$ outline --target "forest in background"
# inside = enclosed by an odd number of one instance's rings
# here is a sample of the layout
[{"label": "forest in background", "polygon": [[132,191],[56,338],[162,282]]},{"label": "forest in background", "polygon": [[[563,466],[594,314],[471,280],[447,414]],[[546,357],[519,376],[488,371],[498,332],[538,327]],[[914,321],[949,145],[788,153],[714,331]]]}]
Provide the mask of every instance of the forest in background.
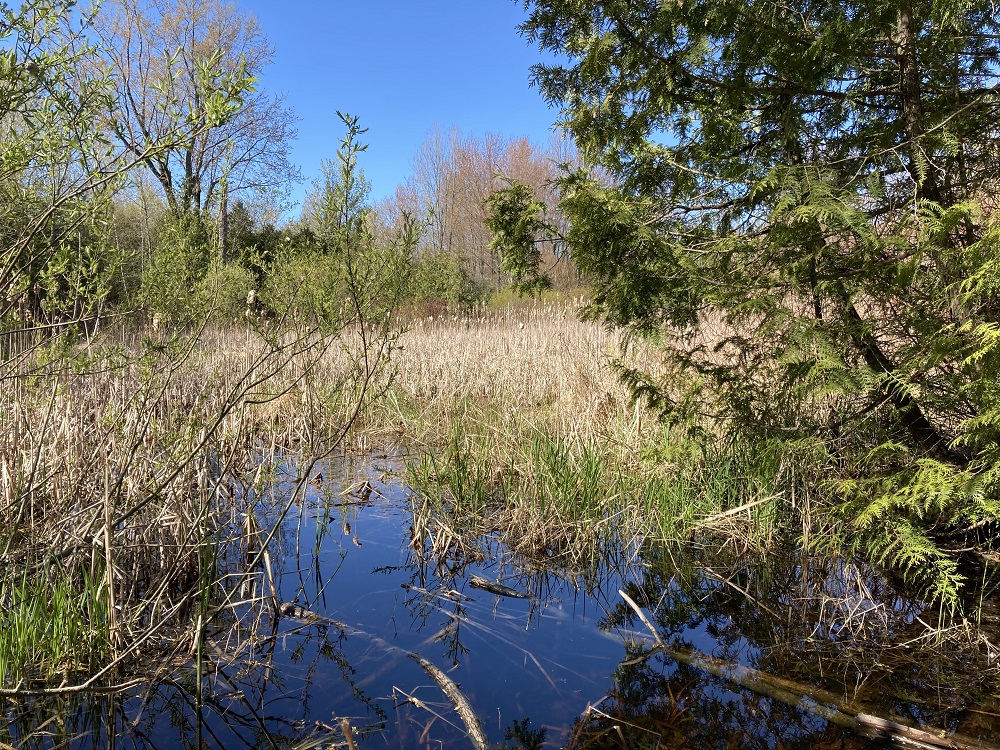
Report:
[{"label": "forest in background", "polygon": [[[288,220],[290,192],[303,178],[287,156],[297,120],[282,98],[256,89],[256,78],[274,54],[257,20],[234,5],[207,1],[182,3],[107,2],[89,19],[73,2],[35,3],[6,11],[5,92],[5,281],[0,300],[0,312],[7,324],[50,325],[86,319],[96,324],[106,312],[141,312],[162,322],[200,304],[199,316],[242,317],[250,290],[262,306],[268,279],[334,254],[338,234],[348,228],[364,232],[373,243],[391,244],[401,231],[413,242],[405,251],[408,274],[402,294],[414,305],[438,312],[486,300],[510,283],[486,226],[486,197],[511,177],[531,185],[555,207],[555,195],[546,188],[561,163],[576,162],[570,142],[556,138],[544,146],[498,135],[477,137],[439,128],[431,133],[412,161],[412,176],[391,196],[373,204],[357,154],[330,154],[307,194],[298,219]],[[581,285],[570,260],[559,263],[555,251],[547,257],[563,290]],[[347,117],[330,128],[361,134],[360,120]]]}]

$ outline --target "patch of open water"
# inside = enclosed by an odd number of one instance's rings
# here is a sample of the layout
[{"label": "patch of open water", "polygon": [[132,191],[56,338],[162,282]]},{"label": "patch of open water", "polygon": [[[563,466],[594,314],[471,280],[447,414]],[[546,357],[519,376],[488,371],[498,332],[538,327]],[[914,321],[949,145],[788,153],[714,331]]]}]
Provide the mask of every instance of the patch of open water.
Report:
[{"label": "patch of open water", "polygon": [[[415,535],[410,495],[391,456],[345,467],[334,462],[317,468],[329,478],[311,485],[300,503],[286,503],[297,467],[286,463],[258,502],[263,523],[287,506],[261,585],[271,578],[286,614],[225,623],[204,646],[210,665],[200,685],[190,664],[178,669],[175,679],[124,695],[7,704],[10,738],[15,745],[50,746],[57,735],[80,747],[284,747],[433,748],[470,747],[469,727],[433,676],[411,654],[433,662],[469,701],[491,746],[525,747],[858,748],[895,746],[891,739],[866,737],[804,707],[835,700],[866,712],[961,735],[985,747],[1000,738],[995,675],[987,662],[971,663],[983,650],[956,650],[932,639],[925,623],[937,613],[895,591],[890,582],[853,561],[720,554],[695,545],[683,553],[633,540],[610,551],[587,570],[546,569],[512,555],[495,535],[448,554],[435,554]],[[655,637],[619,591],[641,606],[666,648],[649,656]],[[476,577],[503,584],[526,598],[502,595],[474,585]],[[802,686],[828,691],[807,699],[795,692]],[[686,658],[693,652],[711,657],[711,663]]]}]

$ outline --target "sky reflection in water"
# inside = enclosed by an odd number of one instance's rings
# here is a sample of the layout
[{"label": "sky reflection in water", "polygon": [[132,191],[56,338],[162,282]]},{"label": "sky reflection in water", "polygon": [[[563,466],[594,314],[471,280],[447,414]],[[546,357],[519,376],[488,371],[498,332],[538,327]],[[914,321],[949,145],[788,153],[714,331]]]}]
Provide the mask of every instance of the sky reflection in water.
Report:
[{"label": "sky reflection in water", "polygon": [[[696,546],[684,555],[656,547],[616,548],[590,571],[540,571],[512,557],[494,536],[435,557],[424,540],[414,542],[408,490],[390,474],[400,466],[387,457],[347,466],[354,490],[347,493],[336,464],[320,467],[328,480],[310,487],[303,502],[291,505],[270,559],[282,601],[293,602],[326,619],[257,617],[252,626],[218,631],[207,652],[212,661],[198,710],[193,669],[180,667],[174,681],[126,696],[6,705],[13,744],[56,715],[45,730],[80,747],[122,746],[160,748],[205,747],[344,747],[341,721],[348,718],[361,748],[469,747],[464,725],[440,687],[405,652],[429,658],[457,684],[479,715],[491,743],[525,747],[545,736],[545,747],[850,748],[889,746],[884,742],[864,739],[778,701],[761,696],[661,654],[639,659],[654,641],[618,592],[621,588],[649,613],[664,641],[859,700],[874,710],[988,739],[997,730],[982,714],[957,711],[995,687],[994,674],[984,670],[943,653],[915,661],[901,645],[920,636],[923,605],[898,595],[888,582],[853,563],[739,555],[715,556]],[[288,463],[260,501],[262,525],[285,505],[296,467]],[[530,600],[499,596],[468,584],[474,574],[530,594]],[[26,746],[50,746],[38,732]]]}]

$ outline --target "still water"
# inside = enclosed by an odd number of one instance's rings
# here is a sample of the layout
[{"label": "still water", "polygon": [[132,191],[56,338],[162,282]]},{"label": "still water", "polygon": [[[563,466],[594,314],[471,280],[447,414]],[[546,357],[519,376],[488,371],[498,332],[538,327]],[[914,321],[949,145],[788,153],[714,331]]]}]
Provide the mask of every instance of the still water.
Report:
[{"label": "still water", "polygon": [[[490,746],[605,748],[835,748],[994,746],[1000,739],[996,636],[987,605],[976,623],[945,621],[939,612],[897,592],[892,583],[856,561],[755,553],[694,543],[682,550],[646,544],[641,538],[619,539],[586,568],[569,570],[512,556],[498,535],[448,541],[445,533],[425,534],[429,521],[414,518],[414,503],[392,456],[317,465],[303,497],[289,503],[297,467],[288,461],[255,498],[261,529],[279,523],[254,589],[220,615],[202,649],[205,667],[200,676],[192,659],[178,662],[170,680],[124,694],[7,702],[8,739],[15,747],[242,748],[475,748],[474,729],[419,657],[431,663],[468,702]],[[845,709],[925,728],[914,738],[837,725]]]}]

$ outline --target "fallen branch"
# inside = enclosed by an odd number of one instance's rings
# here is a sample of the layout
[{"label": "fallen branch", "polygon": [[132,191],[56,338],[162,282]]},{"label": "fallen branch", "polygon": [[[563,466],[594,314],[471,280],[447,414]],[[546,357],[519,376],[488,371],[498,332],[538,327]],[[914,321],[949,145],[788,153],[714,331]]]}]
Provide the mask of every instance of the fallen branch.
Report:
[{"label": "fallen branch", "polygon": [[471,705],[454,682],[446,674],[430,661],[416,653],[407,651],[407,656],[419,664],[431,678],[435,680],[445,694],[452,702],[456,711],[466,726],[468,736],[478,750],[489,750],[490,745],[480,721]]},{"label": "fallen branch", "polygon": [[956,734],[947,735],[939,731],[874,716],[863,711],[862,706],[814,686],[775,676],[749,667],[726,661],[689,649],[674,649],[666,646],[648,619],[635,602],[623,593],[619,592],[651,632],[657,645],[643,657],[647,659],[654,653],[662,653],[674,661],[692,666],[729,681],[738,686],[787,704],[866,737],[881,739],[922,750],[1000,750],[996,745]]},{"label": "fallen branch", "polygon": [[[337,621],[316,614],[300,607],[296,608],[311,616],[304,620],[310,624],[321,623],[331,625],[343,631],[368,638],[372,643],[388,652],[402,653],[421,666],[424,670],[439,686],[451,702],[466,728],[466,733],[476,750],[490,750],[490,745],[480,720],[456,683],[449,678],[442,670],[425,658],[416,653],[396,646],[379,637]],[[296,605],[284,604],[289,613]]]},{"label": "fallen branch", "polygon": [[697,522],[693,525],[693,529],[698,529],[708,527],[724,519],[750,510],[765,503],[778,498],[773,495],[752,501],[735,508],[709,516]]}]

